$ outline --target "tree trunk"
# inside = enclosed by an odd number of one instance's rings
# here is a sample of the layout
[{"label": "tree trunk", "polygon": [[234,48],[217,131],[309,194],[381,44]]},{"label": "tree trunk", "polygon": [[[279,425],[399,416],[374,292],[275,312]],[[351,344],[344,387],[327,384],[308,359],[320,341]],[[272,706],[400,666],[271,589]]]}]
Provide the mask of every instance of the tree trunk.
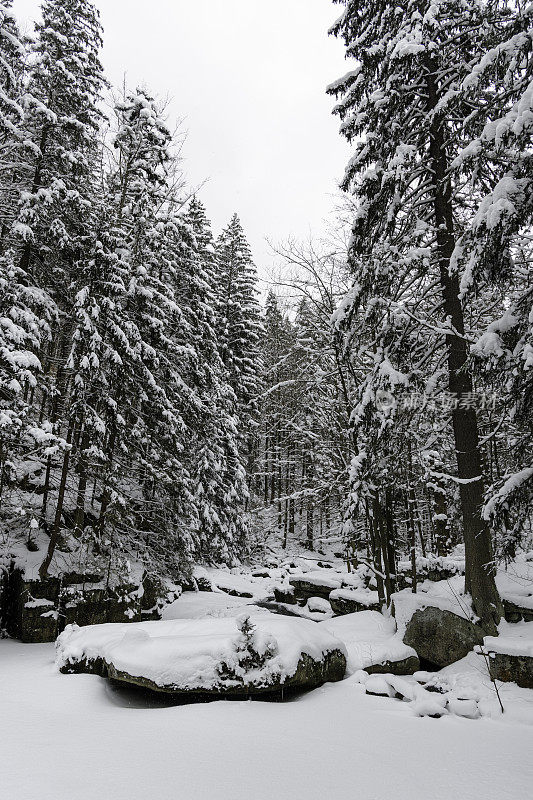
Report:
[{"label": "tree trunk", "polygon": [[80,537],[83,532],[85,520],[85,502],[88,478],[87,461],[85,452],[89,446],[89,433],[86,426],[85,426],[82,434],[80,448],[79,462],[78,469],[79,475],[76,504],[75,519],[75,535]]},{"label": "tree trunk", "polygon": [[64,455],[56,509],[53,527],[48,547],[47,553],[39,569],[39,577],[43,581],[48,572],[59,538],[64,500],[70,460],[70,445],[72,441],[74,429],[74,419],[71,419],[67,435],[67,448]]},{"label": "tree trunk", "polygon": [[[502,606],[495,583],[495,568],[490,531],[481,514],[484,492],[483,472],[479,441],[477,414],[470,404],[459,404],[451,410],[457,463],[466,560],[465,590],[471,594],[474,609],[487,633],[495,634],[502,612]],[[445,143],[445,133],[443,121],[435,111],[440,100],[433,65],[428,61],[426,80],[428,113],[432,114],[429,143],[434,216],[437,232],[437,243],[444,316],[455,331],[446,335],[448,359],[449,390],[456,399],[473,392],[473,383],[468,364],[468,349],[464,334],[464,317],[459,292],[458,272],[450,267],[455,245],[452,194]]]},{"label": "tree trunk", "polygon": [[371,531],[373,558],[378,595],[379,602],[381,606],[386,605],[386,599],[385,584],[383,578],[382,549],[381,542],[381,528],[380,524],[381,512],[381,508],[379,502],[379,498],[375,495],[372,502]]}]

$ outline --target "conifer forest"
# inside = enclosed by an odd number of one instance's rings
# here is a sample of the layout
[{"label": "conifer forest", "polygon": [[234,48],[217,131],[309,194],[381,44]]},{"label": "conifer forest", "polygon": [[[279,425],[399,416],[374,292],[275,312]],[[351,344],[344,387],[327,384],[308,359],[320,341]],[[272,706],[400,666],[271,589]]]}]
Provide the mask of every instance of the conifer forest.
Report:
[{"label": "conifer forest", "polygon": [[0,796],[17,800],[176,800],[337,800],[355,797],[407,800],[515,800],[533,793],[533,6],[526,0],[288,0],[157,0],[152,6],[133,0],[0,0]]}]

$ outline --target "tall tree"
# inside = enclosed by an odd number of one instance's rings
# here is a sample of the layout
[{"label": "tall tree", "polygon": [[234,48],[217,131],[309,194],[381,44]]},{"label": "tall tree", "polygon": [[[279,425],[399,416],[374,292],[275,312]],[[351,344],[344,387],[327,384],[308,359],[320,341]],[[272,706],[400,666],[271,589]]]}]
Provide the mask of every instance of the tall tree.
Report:
[{"label": "tall tree", "polygon": [[217,289],[219,312],[219,337],[222,359],[237,399],[239,419],[242,434],[249,432],[251,423],[255,420],[259,387],[259,343],[262,331],[259,305],[256,294],[256,272],[249,246],[239,219],[235,214],[216,242],[217,264]]},{"label": "tall tree", "polygon": [[409,259],[414,284],[426,275],[440,286],[441,303],[433,319],[424,322],[445,339],[449,391],[458,401],[451,410],[467,565],[466,588],[472,595],[474,608],[486,630],[494,631],[501,615],[501,604],[495,584],[495,568],[489,527],[483,517],[484,476],[476,407],[460,399],[472,397],[473,387],[457,263],[452,256],[460,233],[461,197],[450,171],[451,160],[462,148],[464,108],[462,95],[455,90],[487,50],[487,7],[474,1],[461,5],[451,0],[437,4],[409,2],[403,11],[385,0],[344,1],[345,9],[332,31],[344,39],[348,55],[357,59],[356,67],[328,90],[342,98],[335,109],[343,121],[342,132],[354,145],[355,152],[349,164],[343,185],[354,192],[359,202],[350,257],[356,278],[364,271],[374,270],[377,281],[391,271],[399,259]]}]

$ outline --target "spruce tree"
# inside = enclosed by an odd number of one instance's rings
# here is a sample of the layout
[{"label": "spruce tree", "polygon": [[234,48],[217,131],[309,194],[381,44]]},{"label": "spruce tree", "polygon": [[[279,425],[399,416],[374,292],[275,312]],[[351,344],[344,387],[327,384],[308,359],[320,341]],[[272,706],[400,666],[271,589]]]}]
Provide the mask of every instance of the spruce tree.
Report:
[{"label": "spruce tree", "polygon": [[[507,559],[512,558],[523,539],[533,495],[533,467],[531,463],[533,400],[533,320],[531,314],[531,227],[533,219],[533,176],[531,95],[533,90],[533,7],[529,4],[496,3],[490,21],[492,44],[474,70],[462,82],[461,89],[469,104],[465,146],[451,164],[457,175],[467,181],[467,191],[474,201],[468,223],[456,246],[456,253],[462,268],[461,289],[463,296],[483,309],[473,350],[480,381],[489,391],[498,395],[494,420],[487,437],[497,469],[492,474],[483,515],[496,527],[499,553]],[[505,453],[503,465],[497,453]]]},{"label": "spruce tree", "polygon": [[[391,285],[389,277],[398,264],[409,262],[413,285],[427,277],[440,286],[441,316],[425,322],[439,335],[444,332],[447,360],[447,389],[458,401],[472,396],[473,387],[457,264],[453,257],[459,233],[457,218],[462,207],[459,191],[450,174],[450,162],[462,146],[464,108],[461,94],[454,91],[486,50],[486,7],[475,2],[460,6],[451,0],[436,6],[412,2],[403,9],[379,0],[362,3],[346,0],[344,12],[332,30],[344,39],[348,55],[358,59],[355,68],[328,90],[341,98],[335,110],[341,117],[343,134],[356,144],[342,185],[356,194],[358,205],[350,258],[357,281],[357,302],[361,291],[370,296],[369,283]],[[490,531],[482,515],[484,480],[476,407],[459,401],[451,412],[466,554],[466,589],[472,596],[474,608],[486,630],[494,632],[502,612],[494,578],[495,572]],[[396,297],[389,292],[381,300],[392,306]]]},{"label": "spruce tree", "polygon": [[195,440],[193,466],[194,493],[199,523],[199,546],[198,555],[202,559],[232,562],[235,557],[243,556],[246,550],[248,529],[245,507],[248,496],[245,470],[241,462],[236,419],[236,397],[228,381],[228,375],[219,352],[216,328],[218,316],[217,293],[217,269],[215,251],[211,229],[202,204],[195,197],[191,202],[185,219],[193,234],[193,240],[180,283],[180,293],[197,354],[196,379],[202,403],[202,410],[194,426]]},{"label": "spruce tree", "polygon": [[219,313],[218,330],[221,356],[237,399],[238,413],[242,432],[248,432],[256,414],[259,388],[259,344],[262,331],[259,305],[256,294],[256,272],[250,249],[239,219],[235,214],[217,241],[217,296]]},{"label": "spruce tree", "polygon": [[17,188],[25,169],[25,151],[23,126],[26,115],[27,92],[24,83],[26,48],[19,31],[12,9],[12,0],[1,0],[0,5],[0,227],[0,247],[3,248],[9,227],[17,210]]}]

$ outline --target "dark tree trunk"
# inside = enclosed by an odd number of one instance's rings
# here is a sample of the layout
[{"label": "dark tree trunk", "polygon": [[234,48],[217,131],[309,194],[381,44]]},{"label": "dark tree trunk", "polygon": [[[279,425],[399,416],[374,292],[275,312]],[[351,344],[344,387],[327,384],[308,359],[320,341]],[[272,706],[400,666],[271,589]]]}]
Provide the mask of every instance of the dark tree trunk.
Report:
[{"label": "dark tree trunk", "polygon": [[[483,470],[479,441],[477,414],[475,408],[459,403],[452,410],[452,418],[458,473],[466,561],[465,590],[471,594],[474,608],[485,631],[494,634],[502,613],[502,606],[495,583],[495,568],[490,531],[481,514],[484,492]],[[433,115],[429,142],[434,216],[437,232],[437,243],[444,316],[454,328],[446,337],[448,358],[449,390],[457,399],[473,392],[473,382],[468,363],[468,349],[464,334],[464,317],[459,292],[459,282],[457,271],[451,269],[451,260],[455,247],[452,194],[445,143],[444,123],[435,111],[440,100],[433,65],[429,61],[426,73],[426,80],[428,112]]]},{"label": "dark tree trunk", "polygon": [[387,600],[385,583],[383,579],[383,563],[382,532],[383,528],[382,524],[382,512],[378,496],[374,495],[372,506],[371,528],[372,538],[373,560],[379,601],[382,606],[386,604]]},{"label": "dark tree trunk", "polygon": [[55,516],[47,553],[39,569],[39,577],[43,581],[48,572],[59,538],[61,526],[61,520],[64,502],[69,467],[70,455],[70,445],[73,439],[74,427],[74,418],[70,422],[66,440],[67,446],[63,460],[63,465],[60,479]]},{"label": "dark tree trunk", "polygon": [[88,477],[87,460],[85,452],[89,446],[89,433],[85,425],[81,439],[79,461],[78,469],[79,475],[76,504],[75,521],[75,534],[80,537],[84,529],[85,519],[85,505]]}]

